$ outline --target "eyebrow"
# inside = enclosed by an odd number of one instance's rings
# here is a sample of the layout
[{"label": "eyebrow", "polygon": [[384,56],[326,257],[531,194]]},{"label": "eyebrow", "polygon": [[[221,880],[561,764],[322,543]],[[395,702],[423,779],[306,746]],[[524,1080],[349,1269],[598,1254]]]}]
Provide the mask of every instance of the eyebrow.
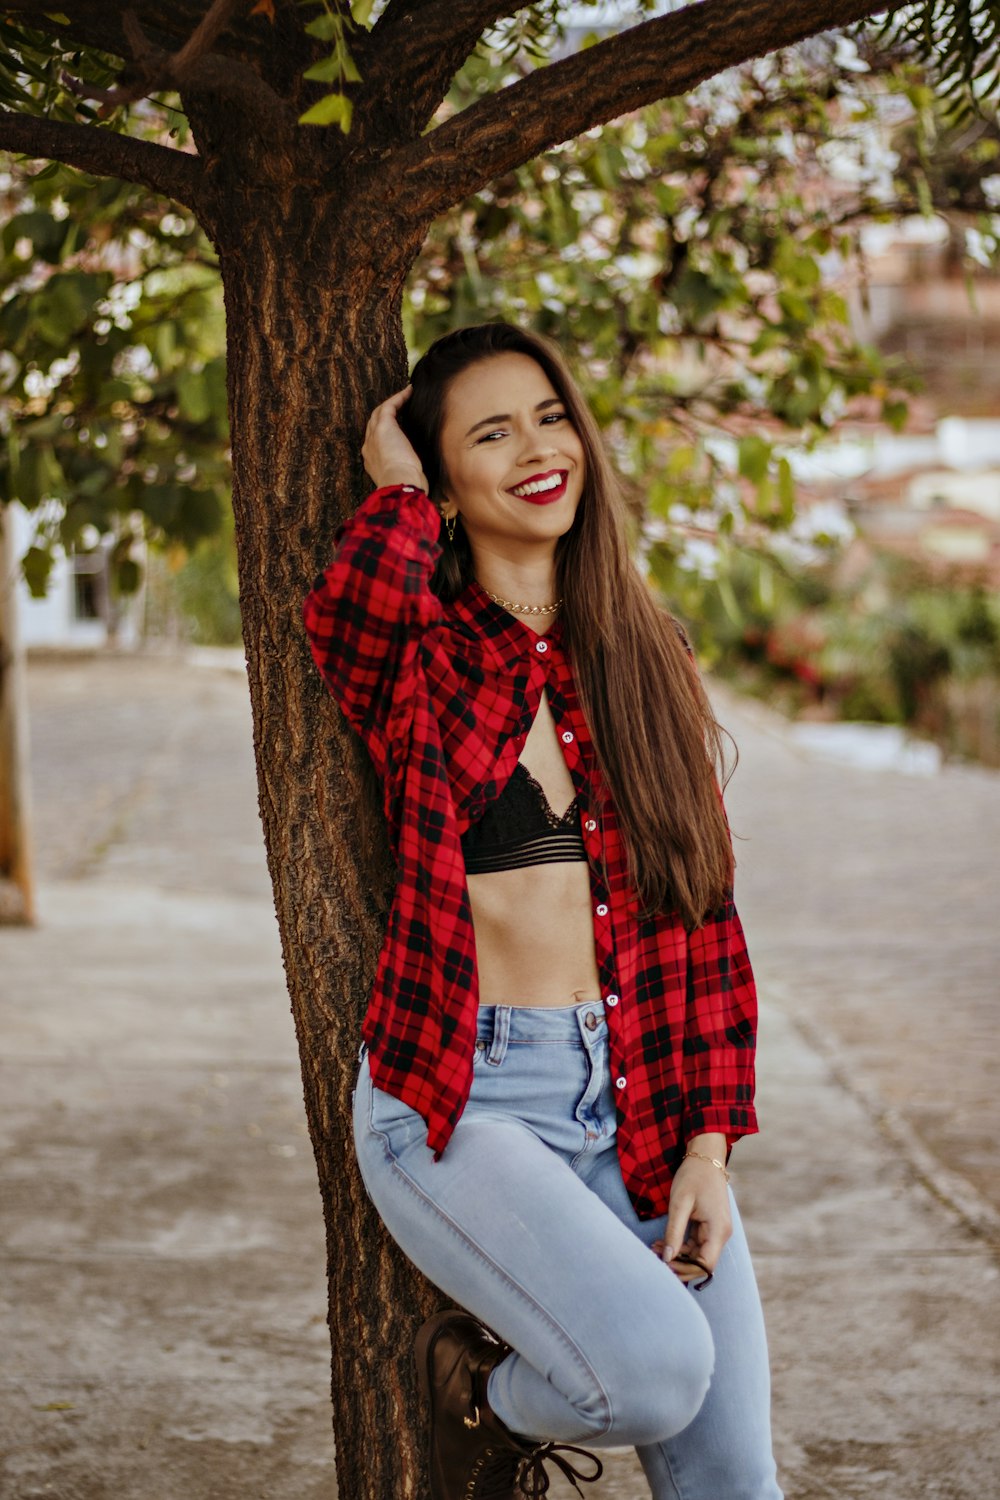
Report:
[{"label": "eyebrow", "polygon": [[[512,420],[510,414],[500,414],[485,418],[475,423],[464,436],[469,437],[480,428]],[[555,405],[565,405],[562,399],[558,397],[548,398],[540,402],[533,409],[538,412]]]}]

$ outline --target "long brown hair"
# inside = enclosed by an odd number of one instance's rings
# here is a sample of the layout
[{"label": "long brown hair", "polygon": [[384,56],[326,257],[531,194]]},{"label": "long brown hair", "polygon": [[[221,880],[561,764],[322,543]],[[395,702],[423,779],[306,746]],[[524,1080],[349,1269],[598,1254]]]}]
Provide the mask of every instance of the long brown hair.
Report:
[{"label": "long brown hair", "polygon": [[[503,353],[518,352],[534,359],[551,381],[583,443],[586,469],[582,498],[571,528],[556,544],[556,585],[563,602],[562,627],[577,687],[603,773],[621,824],[633,880],[647,913],[676,910],[688,927],[696,927],[724,901],[733,881],[733,855],[715,772],[723,766],[721,731],[687,651],[683,631],[671,614],[658,605],[629,555],[624,503],[595,421],[556,347],[543,338],[500,321],[458,329],[438,339],[413,367],[411,396],[399,413],[399,422],[421,459],[432,499],[441,500],[443,479],[440,440],[448,388],[457,375],[477,362]],[[474,577],[471,550],[459,518],[452,544],[442,531],[442,553],[431,587],[448,602]]]}]

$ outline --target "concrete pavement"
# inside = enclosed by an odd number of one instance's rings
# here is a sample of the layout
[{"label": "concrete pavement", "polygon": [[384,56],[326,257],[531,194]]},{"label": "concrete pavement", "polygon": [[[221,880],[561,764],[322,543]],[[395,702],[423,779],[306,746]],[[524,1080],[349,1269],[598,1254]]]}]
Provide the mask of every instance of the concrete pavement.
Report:
[{"label": "concrete pavement", "polygon": [[[257,816],[245,682],[241,670],[163,658],[34,659],[30,669],[41,923],[37,931],[0,930],[0,1195],[2,1202],[0,1493],[11,1500],[250,1500],[326,1500],[334,1493],[321,1217]],[[999,943],[991,884],[1000,825],[1000,776],[960,767],[925,780],[831,765],[795,745],[778,719],[719,693],[719,714],[736,735],[743,759],[727,797],[740,852],[738,895],[762,989],[760,1137],[739,1146],[737,1185],[758,1268],[773,1350],[776,1444],[789,1500],[988,1500],[1000,1493],[998,1201],[991,1170],[998,1106],[993,1028]],[[639,1500],[647,1492],[631,1455],[616,1456],[591,1500]]]}]

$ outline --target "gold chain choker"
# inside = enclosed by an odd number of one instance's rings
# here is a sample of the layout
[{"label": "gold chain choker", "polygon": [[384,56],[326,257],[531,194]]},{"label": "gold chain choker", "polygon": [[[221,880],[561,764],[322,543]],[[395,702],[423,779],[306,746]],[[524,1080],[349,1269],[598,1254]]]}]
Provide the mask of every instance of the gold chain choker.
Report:
[{"label": "gold chain choker", "polygon": [[554,613],[558,610],[563,602],[563,598],[557,599],[554,603],[543,605],[532,605],[510,601],[499,597],[484,587],[484,591],[492,601],[507,610],[516,613],[521,613],[535,615],[546,615]]}]

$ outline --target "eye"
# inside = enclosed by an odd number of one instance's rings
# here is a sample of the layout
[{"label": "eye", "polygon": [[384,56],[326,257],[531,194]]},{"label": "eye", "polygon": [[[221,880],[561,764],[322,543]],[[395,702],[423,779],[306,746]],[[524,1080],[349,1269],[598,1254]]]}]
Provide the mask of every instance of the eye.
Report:
[{"label": "eye", "polygon": [[502,429],[498,429],[491,432],[484,434],[477,440],[477,444],[492,440],[494,438],[503,437],[507,434]]},{"label": "eye", "polygon": [[556,422],[568,419],[567,418],[567,413],[563,412],[553,412],[545,415],[542,420],[547,423],[550,422]]}]

